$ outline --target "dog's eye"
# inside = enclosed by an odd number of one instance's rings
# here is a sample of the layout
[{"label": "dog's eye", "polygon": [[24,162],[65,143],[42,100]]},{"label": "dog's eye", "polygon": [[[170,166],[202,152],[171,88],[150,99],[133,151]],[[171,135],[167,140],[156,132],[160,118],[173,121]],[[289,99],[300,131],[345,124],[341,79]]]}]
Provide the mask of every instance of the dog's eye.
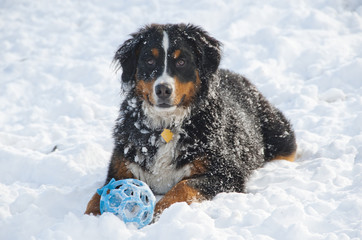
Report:
[{"label": "dog's eye", "polygon": [[183,59],[179,59],[178,61],[177,59],[176,66],[177,67],[183,67],[186,63],[187,62]]},{"label": "dog's eye", "polygon": [[155,59],[154,59],[150,58],[152,59],[147,59],[146,62],[149,66],[154,66],[156,63]]}]

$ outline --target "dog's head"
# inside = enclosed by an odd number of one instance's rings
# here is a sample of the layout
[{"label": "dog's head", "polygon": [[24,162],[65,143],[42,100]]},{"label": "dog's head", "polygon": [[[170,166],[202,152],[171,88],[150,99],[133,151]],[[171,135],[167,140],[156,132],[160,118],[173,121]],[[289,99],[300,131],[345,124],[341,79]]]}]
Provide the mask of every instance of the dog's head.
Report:
[{"label": "dog's head", "polygon": [[115,55],[114,60],[120,64],[123,70],[122,77],[122,83],[133,86],[135,93],[149,107],[158,112],[172,112],[179,108],[189,107],[195,98],[203,88],[205,88],[211,75],[215,73],[219,65],[220,59],[220,43],[216,40],[208,35],[205,31],[198,27],[183,24],[173,25],[169,24],[165,25],[154,25],[143,27],[139,32],[132,34],[132,38],[126,41],[118,50]]}]

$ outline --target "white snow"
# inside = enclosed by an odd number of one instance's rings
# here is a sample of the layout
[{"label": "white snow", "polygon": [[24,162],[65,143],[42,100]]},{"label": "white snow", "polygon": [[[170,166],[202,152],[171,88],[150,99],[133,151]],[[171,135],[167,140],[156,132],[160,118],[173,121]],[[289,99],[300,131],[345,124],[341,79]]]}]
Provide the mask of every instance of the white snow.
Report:
[{"label": "white snow", "polygon": [[[0,6],[0,239],[239,239],[362,239],[362,0],[263,0],[223,1],[216,0],[150,1],[137,1],[1,0]],[[112,132],[120,101],[120,72],[116,73],[111,63],[114,52],[131,34],[146,23],[161,23],[190,22],[201,26],[224,43],[222,66],[243,74],[250,78],[266,96],[290,118],[295,128],[299,149],[297,162],[276,161],[255,172],[248,184],[246,194],[235,193],[221,194],[211,201],[190,205],[179,203],[166,210],[158,222],[139,230],[131,226],[127,226],[111,213],[97,217],[83,215],[87,202],[104,180],[113,145]]]}]

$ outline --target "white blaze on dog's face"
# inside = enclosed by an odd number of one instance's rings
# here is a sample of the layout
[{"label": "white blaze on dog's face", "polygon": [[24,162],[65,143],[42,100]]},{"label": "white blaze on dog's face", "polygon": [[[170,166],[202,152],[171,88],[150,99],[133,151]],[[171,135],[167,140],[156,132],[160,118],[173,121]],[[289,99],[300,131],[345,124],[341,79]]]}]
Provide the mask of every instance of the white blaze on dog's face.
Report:
[{"label": "white blaze on dog's face", "polygon": [[179,138],[180,128],[180,124],[190,112],[190,107],[199,89],[201,83],[194,54],[192,48],[186,40],[178,31],[174,30],[174,32],[160,31],[155,31],[146,38],[141,44],[136,71],[136,93],[142,101],[142,108],[148,120],[148,125],[152,128],[166,128],[173,127],[172,132],[173,136],[171,141],[166,144],[160,144],[156,154],[153,159],[153,165],[148,171],[144,171],[138,164],[130,163],[129,168],[136,178],[143,180],[151,187],[153,191],[160,194],[164,194],[170,190],[174,185],[186,176],[190,176],[190,169],[188,165],[176,170],[172,162],[177,154],[176,145]]},{"label": "white blaze on dog's face", "polygon": [[143,105],[149,115],[156,116],[163,116],[173,114],[182,114],[189,107],[198,91],[201,83],[196,62],[196,56],[194,56],[192,48],[181,34],[176,32],[169,34],[165,31],[156,31],[152,34],[149,34],[147,39],[143,42],[139,52],[136,75],[136,94],[144,101]]},{"label": "white blaze on dog's face", "polygon": [[[173,111],[176,109],[177,105],[173,104],[170,103],[172,103],[174,98],[175,98],[175,79],[170,76],[167,72],[167,55],[169,54],[165,54],[164,61],[164,67],[162,75],[158,78],[157,79],[153,85],[153,99],[155,99],[155,106],[156,110],[161,111]],[[164,30],[163,35],[162,46],[164,53],[168,53],[169,45],[169,40],[168,35]]]}]

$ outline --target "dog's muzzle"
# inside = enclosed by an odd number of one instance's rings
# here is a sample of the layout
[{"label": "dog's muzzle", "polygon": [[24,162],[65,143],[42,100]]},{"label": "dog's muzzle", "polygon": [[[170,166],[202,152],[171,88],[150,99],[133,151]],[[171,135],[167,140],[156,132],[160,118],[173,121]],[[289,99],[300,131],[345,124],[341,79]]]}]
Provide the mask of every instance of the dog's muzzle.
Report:
[{"label": "dog's muzzle", "polygon": [[171,103],[171,98],[173,90],[171,85],[162,83],[164,84],[158,84],[155,88],[155,94],[157,97],[157,107],[164,108],[168,108],[173,106],[172,101]]}]

